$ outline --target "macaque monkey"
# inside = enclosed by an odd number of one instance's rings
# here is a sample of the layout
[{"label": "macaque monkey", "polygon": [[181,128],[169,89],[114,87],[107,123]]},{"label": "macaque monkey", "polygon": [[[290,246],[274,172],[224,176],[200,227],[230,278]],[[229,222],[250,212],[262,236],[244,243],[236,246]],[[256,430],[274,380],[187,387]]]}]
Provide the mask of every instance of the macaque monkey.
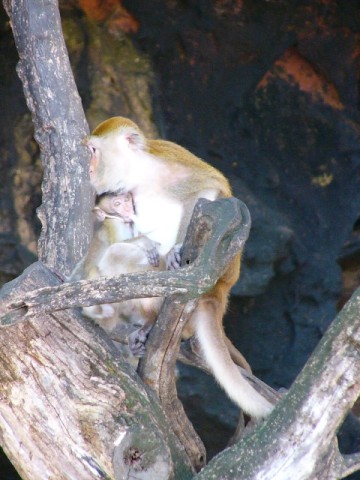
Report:
[{"label": "macaque monkey", "polygon": [[[86,138],[86,143],[91,152],[89,172],[91,182],[98,194],[120,191],[131,193],[135,211],[131,217],[137,229],[158,244],[159,255],[166,255],[170,259],[168,263],[174,267],[179,265],[179,246],[183,242],[194,207],[199,198],[205,198],[212,201],[222,197],[230,197],[232,193],[228,180],[217,170],[177,144],[162,140],[148,140],[136,124],[130,120],[122,117],[114,117],[103,122]],[[233,361],[229,352],[230,341],[226,338],[222,323],[227,304],[229,291],[238,278],[240,270],[240,253],[233,260],[211,291],[201,297],[197,307],[184,330],[184,339],[196,335],[206,361],[218,382],[224,389],[230,398],[251,416],[261,418],[269,414],[273,406],[247,382]]]},{"label": "macaque monkey", "polygon": [[[96,219],[94,235],[87,254],[77,267],[71,276],[71,280],[97,278],[103,276],[110,276],[152,270],[165,269],[165,262],[160,258],[155,242],[144,236],[132,236],[137,233],[130,218],[134,213],[131,193],[122,194],[116,193],[110,194],[105,194],[98,197],[96,205],[93,210]],[[144,298],[124,301],[119,303],[97,305],[83,308],[83,314],[96,322],[109,333],[125,317],[136,317],[136,322],[141,325],[144,332],[148,331],[155,321],[163,300],[159,298]],[[137,355],[141,355],[142,345],[132,344],[131,349],[132,353],[136,354],[136,348],[141,347]]]}]

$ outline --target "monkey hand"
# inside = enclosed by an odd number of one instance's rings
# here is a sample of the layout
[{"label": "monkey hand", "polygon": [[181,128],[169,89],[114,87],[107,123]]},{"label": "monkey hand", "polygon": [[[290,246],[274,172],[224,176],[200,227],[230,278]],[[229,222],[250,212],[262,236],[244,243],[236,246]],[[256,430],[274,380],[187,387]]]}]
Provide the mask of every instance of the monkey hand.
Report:
[{"label": "monkey hand", "polygon": [[132,354],[136,357],[142,357],[145,353],[145,349],[146,349],[145,345],[150,331],[153,325],[145,325],[137,330],[131,333],[128,338],[129,347]]},{"label": "monkey hand", "polygon": [[181,264],[182,246],[182,244],[176,244],[169,252],[167,255],[166,260],[166,266],[167,270],[175,270],[179,268],[180,268]]},{"label": "monkey hand", "polygon": [[159,267],[160,263],[160,258],[157,246],[158,244],[155,242],[153,242],[152,246],[151,246],[145,250],[146,254],[149,264],[153,267]]}]

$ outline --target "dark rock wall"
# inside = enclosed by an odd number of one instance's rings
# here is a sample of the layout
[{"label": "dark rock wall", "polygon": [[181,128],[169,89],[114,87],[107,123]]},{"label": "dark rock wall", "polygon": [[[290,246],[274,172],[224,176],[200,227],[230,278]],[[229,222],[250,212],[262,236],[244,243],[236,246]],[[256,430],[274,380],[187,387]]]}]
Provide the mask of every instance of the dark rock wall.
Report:
[{"label": "dark rock wall", "polygon": [[[342,298],[342,273],[339,263],[353,269],[353,287],[358,279],[360,239],[359,231],[360,201],[359,54],[360,10],[358,2],[316,1],[171,1],[154,1],[130,0],[123,3],[141,24],[135,38],[139,46],[151,57],[158,82],[157,101],[161,105],[159,122],[163,135],[187,147],[225,172],[231,179],[235,194],[249,205],[253,220],[253,226],[246,250],[241,281],[235,289],[226,323],[228,333],[248,358],[256,373],[275,387],[290,385],[335,315]],[[226,437],[233,406],[216,397],[205,401],[207,430],[213,422],[212,441],[221,417]],[[204,407],[196,383],[189,383],[194,374],[190,369],[183,369],[187,385],[182,387],[196,423]],[[208,398],[213,387],[210,382],[206,389]]]},{"label": "dark rock wall", "polygon": [[[341,291],[341,270],[337,262],[360,214],[360,179],[358,89],[360,23],[355,20],[359,10],[356,2],[314,1],[304,2],[258,2],[162,1],[148,2],[133,0],[123,3],[140,22],[140,30],[135,37],[138,43],[151,57],[158,80],[158,100],[161,104],[163,135],[186,146],[224,171],[231,178],[235,194],[247,202],[253,217],[253,227],[244,262],[243,279],[233,293],[240,297],[236,301],[258,333],[266,333],[253,339],[249,354],[255,351],[260,337],[265,357],[254,361],[269,381],[287,387],[335,314]],[[279,342],[271,332],[285,336]]]}]

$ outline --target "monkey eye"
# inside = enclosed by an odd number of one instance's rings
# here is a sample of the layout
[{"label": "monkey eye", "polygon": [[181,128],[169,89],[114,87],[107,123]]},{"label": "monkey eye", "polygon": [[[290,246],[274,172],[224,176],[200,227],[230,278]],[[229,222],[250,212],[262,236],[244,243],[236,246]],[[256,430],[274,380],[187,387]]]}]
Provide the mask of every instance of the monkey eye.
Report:
[{"label": "monkey eye", "polygon": [[91,145],[88,145],[88,147],[92,155],[94,155],[96,153],[96,149],[93,145],[89,144]]}]

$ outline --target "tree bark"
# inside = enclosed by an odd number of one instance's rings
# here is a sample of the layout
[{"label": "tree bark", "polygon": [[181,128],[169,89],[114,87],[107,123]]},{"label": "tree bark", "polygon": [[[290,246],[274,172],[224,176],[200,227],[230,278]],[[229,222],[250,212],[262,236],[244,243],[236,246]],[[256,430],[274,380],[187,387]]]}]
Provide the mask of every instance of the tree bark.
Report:
[{"label": "tree bark", "polygon": [[[1,445],[23,479],[55,478],[60,479],[81,479],[108,478],[121,480],[135,476],[142,472],[143,478],[188,478],[192,477],[190,464],[153,395],[142,385],[134,371],[126,365],[103,331],[70,310],[59,313],[47,314],[39,316],[28,314],[26,321],[1,330],[0,341],[1,384],[0,421]],[[40,262],[28,268],[22,276],[6,285],[2,291],[2,297],[9,297],[41,285],[53,285],[59,282]]]},{"label": "tree bark", "polygon": [[359,454],[343,456],[339,453],[335,435],[345,416],[360,394],[360,289],[358,289],[333,322],[313,354],[289,391],[266,422],[238,444],[218,455],[196,478],[203,479],[239,479],[286,480],[292,478],[299,480],[332,480],[343,478],[351,473],[360,469],[360,461]]},{"label": "tree bark", "polygon": [[[160,400],[162,406],[176,434],[184,446],[196,469],[200,469],[205,464],[206,454],[205,448],[186,415],[180,401],[177,396],[175,367],[179,352],[182,331],[191,314],[196,307],[196,300],[189,302],[190,298],[179,294],[165,300],[164,305],[147,341],[147,350],[144,358],[139,361],[139,373],[142,379],[153,388]],[[194,265],[202,268],[197,279],[198,284],[205,279],[211,280],[214,285],[232,259],[235,254],[242,251],[249,234],[251,223],[250,214],[245,204],[234,199],[228,199],[214,202],[200,200],[196,206],[184,242],[181,261],[182,267]]]},{"label": "tree bark", "polygon": [[[84,322],[72,311],[48,314],[34,310],[24,315],[25,311],[18,312],[22,322],[2,332],[0,337],[2,373],[2,392],[0,404],[0,429],[3,448],[24,479],[55,478],[112,478],[119,479],[142,475],[158,478],[190,478],[192,469],[191,465],[152,395],[120,360],[112,345],[88,322]],[[39,258],[43,263],[34,264],[20,277],[3,288],[1,294],[4,301],[20,297],[30,290],[54,286],[59,283],[44,264],[62,275],[68,274],[85,251],[91,234],[90,221],[92,197],[88,176],[88,158],[81,142],[88,130],[64,45],[57,1],[16,2],[8,0],[3,2],[10,18],[20,58],[18,70],[35,126],[35,135],[41,149],[44,172],[43,189],[43,204],[40,213],[43,229],[39,245]],[[160,431],[165,428],[165,438]]]},{"label": "tree bark", "polygon": [[81,142],[89,131],[72,72],[65,44],[62,35],[61,22],[57,0],[37,0],[30,3],[23,0],[4,0],[4,6],[10,18],[16,45],[20,58],[17,69],[19,76],[22,81],[26,100],[33,117],[36,140],[40,146],[43,169],[43,204],[38,210],[38,215],[42,223],[42,231],[38,246],[39,259],[52,268],[65,275],[69,274],[75,265],[85,253],[91,237],[91,208],[93,198],[88,177],[88,155]]},{"label": "tree bark", "polygon": [[[182,329],[196,304],[193,299],[212,288],[235,254],[242,251],[250,230],[250,214],[245,204],[233,198],[212,202],[200,200],[196,206],[183,247],[182,261],[185,267],[176,272],[152,273],[149,282],[148,273],[146,287],[143,275],[125,275],[102,280],[102,291],[98,290],[98,282],[87,282],[88,289],[84,289],[83,281],[68,285],[50,286],[27,293],[23,291],[19,294],[10,288],[10,294],[4,288],[2,305],[0,305],[1,325],[8,326],[32,317],[75,306],[82,306],[94,303],[116,302],[123,299],[145,296],[154,296],[154,292],[159,293],[159,288],[167,289],[159,294],[168,296],[161,311],[147,344],[147,353],[144,359],[140,361],[139,372],[141,377],[156,393],[172,427],[188,455],[194,468],[198,470],[204,466],[206,455],[205,448],[189,421],[177,396],[175,381],[175,365],[179,350]],[[268,400],[276,404],[277,398],[273,393]],[[253,378],[255,388],[259,387],[257,379]],[[170,287],[166,285],[170,281],[174,284]],[[259,389],[264,393],[261,384]],[[264,395],[269,396],[266,389]]]}]

